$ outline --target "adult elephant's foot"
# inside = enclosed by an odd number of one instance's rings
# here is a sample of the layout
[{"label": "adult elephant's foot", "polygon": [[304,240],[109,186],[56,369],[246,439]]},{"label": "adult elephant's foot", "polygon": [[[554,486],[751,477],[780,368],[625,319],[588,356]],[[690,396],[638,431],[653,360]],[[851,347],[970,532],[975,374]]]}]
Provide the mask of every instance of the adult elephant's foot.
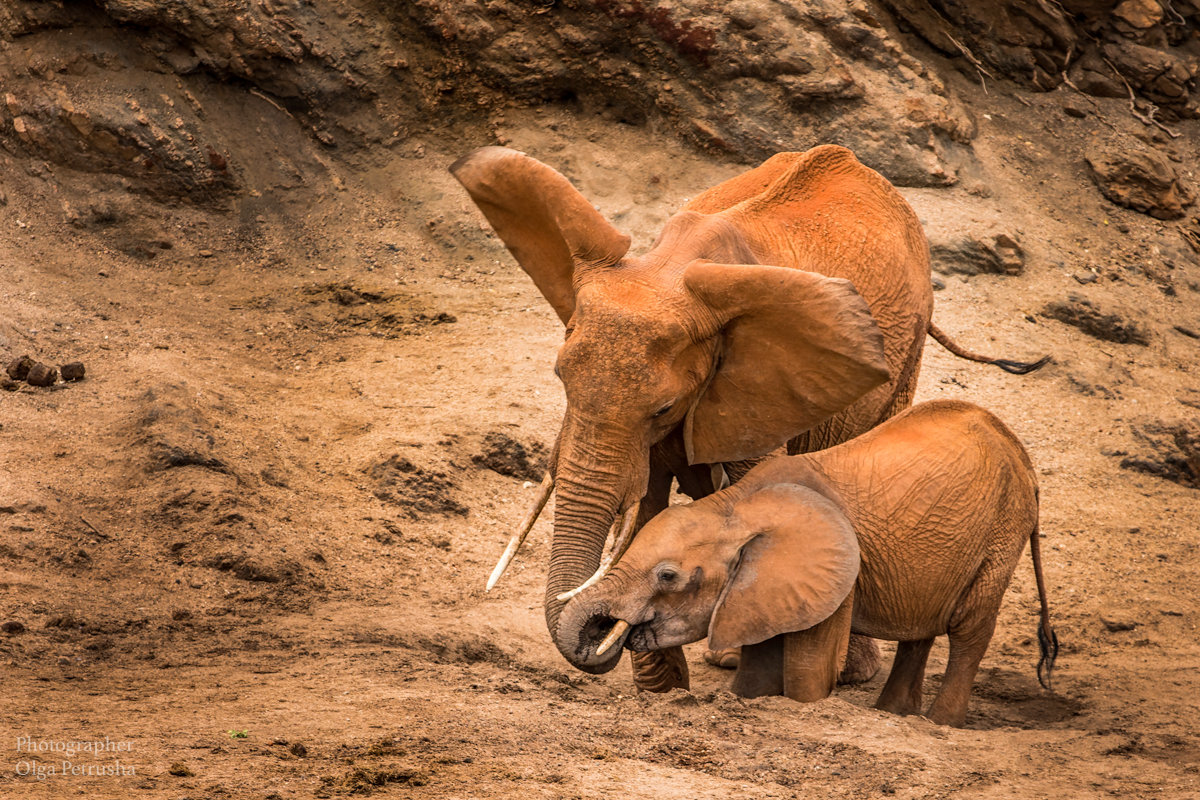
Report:
[{"label": "adult elephant's foot", "polygon": [[852,634],[849,640],[849,644],[844,665],[838,679],[838,683],[842,685],[863,683],[872,679],[878,671],[881,665],[881,655],[878,645],[873,639],[863,636]]},{"label": "adult elephant's foot", "polygon": [[681,647],[673,647],[662,650],[643,652],[631,652],[634,684],[639,690],[655,692],[666,692],[675,688],[690,689],[688,667]]},{"label": "adult elephant's foot", "polygon": [[704,660],[709,664],[719,668],[728,669],[735,669],[740,665],[741,648],[735,647],[722,650],[706,650],[703,656]]}]

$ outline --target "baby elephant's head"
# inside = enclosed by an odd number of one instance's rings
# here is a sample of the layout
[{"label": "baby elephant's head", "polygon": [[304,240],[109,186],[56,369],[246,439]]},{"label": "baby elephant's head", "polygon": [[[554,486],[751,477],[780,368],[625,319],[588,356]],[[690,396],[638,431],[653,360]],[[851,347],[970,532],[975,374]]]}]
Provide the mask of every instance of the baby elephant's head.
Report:
[{"label": "baby elephant's head", "polygon": [[859,569],[858,539],[841,509],[826,497],[806,487],[780,483],[746,493],[737,486],[692,504],[668,508],[644,527],[605,579],[573,598],[562,613],[563,639],[575,645],[575,655],[590,672],[604,672],[615,666],[623,646],[636,651],[657,650],[709,638],[708,646],[715,650],[762,642],[779,634],[804,630],[825,620],[837,610],[853,588]]}]

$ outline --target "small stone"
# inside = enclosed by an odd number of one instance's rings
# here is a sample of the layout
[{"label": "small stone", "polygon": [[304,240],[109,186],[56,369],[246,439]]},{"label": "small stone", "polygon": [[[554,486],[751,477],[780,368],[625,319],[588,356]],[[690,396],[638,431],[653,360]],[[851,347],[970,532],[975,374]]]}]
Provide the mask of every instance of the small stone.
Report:
[{"label": "small stone", "polygon": [[1111,13],[1135,29],[1144,30],[1152,27],[1159,23],[1163,16],[1163,8],[1154,0],[1125,0],[1116,7]]},{"label": "small stone", "polygon": [[1079,284],[1087,284],[1094,283],[1098,278],[1097,274],[1089,272],[1082,273],[1077,273],[1072,276]]},{"label": "small stone", "polygon": [[17,391],[20,385],[18,382],[5,378],[0,381],[0,389],[7,391]]},{"label": "small stone", "polygon": [[182,762],[176,762],[171,764],[168,770],[170,775],[178,777],[189,777],[194,776],[194,772]]},{"label": "small stone", "polygon": [[295,742],[290,745],[289,750],[292,754],[300,758],[306,757],[307,753],[307,748],[302,742]]},{"label": "small stone", "polygon": [[974,275],[983,273],[1007,275],[1017,275],[1023,272],[1025,261],[1023,249],[1014,234],[995,228],[979,230],[949,232],[934,229],[929,231],[930,254],[936,269],[943,273]]},{"label": "small stone", "polygon": [[209,258],[214,256],[214,252],[210,249],[202,249],[197,253],[203,258]]},{"label": "small stone", "polygon": [[1063,111],[1067,116],[1075,118],[1085,118],[1088,113],[1084,108],[1071,104],[1065,104],[1063,107]]},{"label": "small stone", "polygon": [[58,665],[63,666],[69,666],[71,663],[71,658],[63,656],[57,660]]},{"label": "small stone", "polygon": [[29,369],[26,380],[30,385],[42,387],[47,387],[53,385],[56,381],[58,376],[58,372],[56,368],[38,362]]},{"label": "small stone", "polygon": [[1158,219],[1177,219],[1184,216],[1184,208],[1192,204],[1195,196],[1164,154],[1156,150],[1125,148],[1094,148],[1086,156],[1094,180],[1103,195],[1113,203],[1147,214]]},{"label": "small stone", "polygon": [[0,624],[0,631],[7,634],[14,635],[24,632],[26,628],[24,624],[15,620],[10,620]]},{"label": "small stone", "polygon": [[946,285],[944,280],[939,275],[931,275],[931,284],[934,291],[940,291],[945,289]]},{"label": "small stone", "polygon": [[62,379],[65,381],[75,381],[82,380],[85,375],[85,367],[83,363],[77,361],[63,364],[60,368]]},{"label": "small stone", "polygon": [[35,363],[29,355],[22,355],[9,363],[6,370],[8,376],[14,380],[24,380]]},{"label": "small stone", "polygon": [[1118,632],[1134,630],[1137,626],[1137,621],[1128,618],[1118,613],[1112,612],[1101,612],[1100,618],[1106,630],[1110,632]]}]

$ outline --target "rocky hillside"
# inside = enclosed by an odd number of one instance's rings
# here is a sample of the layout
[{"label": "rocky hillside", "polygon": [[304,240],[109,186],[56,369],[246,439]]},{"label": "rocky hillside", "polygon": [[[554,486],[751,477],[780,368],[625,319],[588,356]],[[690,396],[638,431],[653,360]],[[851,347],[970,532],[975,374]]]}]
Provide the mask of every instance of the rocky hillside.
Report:
[{"label": "rocky hillside", "polygon": [[[739,0],[735,2],[618,0],[591,3],[551,0],[420,0],[401,4],[369,0],[319,0],[309,3],[185,0],[168,4],[144,0],[13,0],[0,10],[0,74],[5,90],[0,141],[10,153],[63,168],[64,178],[87,180],[157,198],[220,204],[269,180],[309,174],[325,155],[376,157],[422,133],[469,130],[496,139],[506,108],[553,103],[625,125],[667,129],[685,143],[746,164],[783,149],[803,149],[819,142],[841,142],[900,185],[931,186],[983,179],[971,149],[978,125],[938,74],[947,67],[967,74],[983,93],[1015,85],[1038,92],[1069,86],[1084,114],[1092,98],[1124,98],[1152,136],[1174,140],[1173,123],[1196,117],[1200,8],[1193,0],[1078,0],[1061,3],[1025,0],[991,4]],[[1151,148],[1129,167],[1096,160],[1103,181],[1122,170],[1145,173],[1160,191],[1175,169]],[[248,115],[268,126],[272,136],[243,138],[229,129],[228,118]],[[1158,211],[1176,217],[1189,192],[1180,185]],[[1117,202],[1155,203],[1112,191]]]}]

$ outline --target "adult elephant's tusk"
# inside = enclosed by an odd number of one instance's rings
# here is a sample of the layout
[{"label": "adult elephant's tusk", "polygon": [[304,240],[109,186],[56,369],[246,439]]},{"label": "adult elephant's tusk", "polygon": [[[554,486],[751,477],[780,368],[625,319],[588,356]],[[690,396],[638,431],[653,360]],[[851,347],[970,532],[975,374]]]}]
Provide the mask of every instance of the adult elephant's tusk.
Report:
[{"label": "adult elephant's tusk", "polygon": [[598,656],[602,655],[611,648],[630,627],[629,623],[623,620],[617,620],[616,624],[597,649],[596,654]]},{"label": "adult elephant's tusk", "polygon": [[505,571],[514,557],[548,501],[554,486],[554,478],[551,472],[547,472],[538,488],[533,504],[510,541],[488,580],[485,591],[489,591],[493,588]]},{"label": "adult elephant's tusk", "polygon": [[600,565],[596,572],[582,584],[574,589],[560,594],[555,598],[560,602],[565,602],[599,582],[613,565],[624,553],[631,542],[640,506],[640,501],[626,511],[620,522],[620,528],[615,536],[611,550],[602,560]]}]

